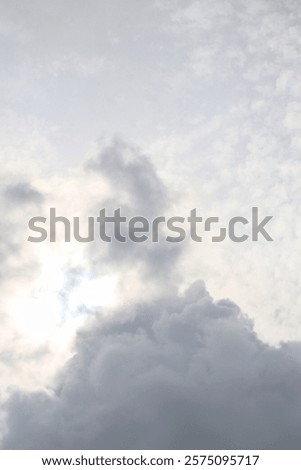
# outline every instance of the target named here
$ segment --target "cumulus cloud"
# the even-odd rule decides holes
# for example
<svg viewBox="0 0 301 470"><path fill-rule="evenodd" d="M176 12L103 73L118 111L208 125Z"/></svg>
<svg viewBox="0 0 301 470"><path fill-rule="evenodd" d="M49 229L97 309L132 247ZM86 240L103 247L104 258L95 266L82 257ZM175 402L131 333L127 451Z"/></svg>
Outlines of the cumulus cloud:
<svg viewBox="0 0 301 470"><path fill-rule="evenodd" d="M60 375L56 387L48 393L13 394L6 405L8 431L2 442L2 447L8 449L192 449L200 448L245 449L251 448L286 449L300 448L299 436L301 412L300 388L301 384L301 365L300 344L284 344L276 349L260 341L255 334L251 323L230 300L213 301L202 282L195 282L183 296L172 295L116 312L113 318L96 320L78 334L76 354Z"/></svg>

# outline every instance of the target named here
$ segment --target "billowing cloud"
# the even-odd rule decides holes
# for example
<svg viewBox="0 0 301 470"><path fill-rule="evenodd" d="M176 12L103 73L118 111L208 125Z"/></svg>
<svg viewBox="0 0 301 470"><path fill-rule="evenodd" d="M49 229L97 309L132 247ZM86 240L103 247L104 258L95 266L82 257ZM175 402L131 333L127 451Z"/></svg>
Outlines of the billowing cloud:
<svg viewBox="0 0 301 470"><path fill-rule="evenodd" d="M183 296L169 296L153 302L138 305L134 308L124 308L109 319L98 319L78 334L76 354L60 375L56 387L48 393L13 394L6 405L8 431L2 442L3 449L193 449L199 448L240 449L256 448L261 449L287 449L300 448L299 440L301 412L300 388L301 384L301 365L300 344L286 344L276 349L258 340L250 322L230 300L214 302L201 282L195 282Z"/></svg>

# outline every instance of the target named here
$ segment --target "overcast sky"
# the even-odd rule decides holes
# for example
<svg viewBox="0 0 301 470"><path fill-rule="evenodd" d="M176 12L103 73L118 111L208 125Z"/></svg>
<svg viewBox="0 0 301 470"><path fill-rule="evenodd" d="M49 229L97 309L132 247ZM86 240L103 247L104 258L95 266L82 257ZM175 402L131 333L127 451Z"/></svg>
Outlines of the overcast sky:
<svg viewBox="0 0 301 470"><path fill-rule="evenodd" d="M301 423L301 291L299 269L301 259L300 228L301 122L301 4L296 0L115 0L0 1L0 94L1 216L0 244L1 264L0 398L1 402L0 438L2 448L282 448L298 448ZM270 229L274 242L198 243L188 240L180 244L106 244L97 238L94 243L28 243L28 220L35 216L48 217L50 206L66 217L79 216L83 223L105 206L109 212L120 206L128 216L143 215L152 218L163 215L186 217L194 207L202 217L218 216L225 222L234 216L250 217L252 207L259 207L260 215L273 215Z"/></svg>

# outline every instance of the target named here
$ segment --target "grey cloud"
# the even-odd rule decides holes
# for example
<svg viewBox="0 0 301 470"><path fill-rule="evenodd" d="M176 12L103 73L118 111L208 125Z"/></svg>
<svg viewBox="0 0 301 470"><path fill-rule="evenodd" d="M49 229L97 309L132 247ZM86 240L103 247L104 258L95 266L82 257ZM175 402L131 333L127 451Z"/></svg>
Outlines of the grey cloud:
<svg viewBox="0 0 301 470"><path fill-rule="evenodd" d="M25 394L17 393L11 396L6 406L8 431L1 445L7 449L165 449L194 449L198 448L243 449L300 449L301 404L300 393L301 379L300 344L286 344L277 349L269 346L258 339L249 320L243 316L238 307L229 300L214 302L201 282L197 282L181 297L171 295L152 303L125 309L109 319L99 321L79 334L77 342L77 354L62 372L56 389L52 396L42 393Z"/></svg>
<svg viewBox="0 0 301 470"><path fill-rule="evenodd" d="M116 138L103 147L96 158L88 161L86 165L87 176L91 171L102 174L110 184L112 189L112 195L109 200L104 201L100 208L99 201L95 202L93 210L98 211L105 206L107 215L113 215L114 209L121 208L121 214L129 219L134 216L144 216L151 222L155 217L164 216L170 202L168 190L159 177L153 164L141 150L133 145L120 139ZM165 275L182 252L182 245L173 246L160 240L159 243L134 243L128 240L122 244L112 238L112 242L106 245L106 252L99 253L93 244L90 251L90 259L94 265L101 265L105 262L107 266L113 266L117 264L119 268L136 265L141 277L151 279L155 282L164 282L167 288L169 282ZM111 234L109 226L107 234ZM174 279L169 279L172 284Z"/></svg>
<svg viewBox="0 0 301 470"><path fill-rule="evenodd" d="M9 271L5 265L9 258L19 256L23 240L23 228L20 221L26 223L25 212L26 207L30 208L32 204L39 204L44 201L44 197L42 193L36 189L27 181L22 181L14 182L12 181L4 185L2 192L1 207L3 214L5 214L1 221L0 248L1 269L0 274L0 280L7 278L11 275L15 275L13 272Z"/></svg>
<svg viewBox="0 0 301 470"><path fill-rule="evenodd" d="M8 200L14 203L20 204L31 203L39 203L43 202L44 198L41 192L35 189L30 183L26 182L19 182L15 183L11 183L5 187L4 192L4 197Z"/></svg>
<svg viewBox="0 0 301 470"><path fill-rule="evenodd" d="M127 195L131 196L131 207L135 207L135 211L143 211L142 215L155 214L159 208L163 208L166 204L166 191L163 184L158 177L154 168L149 159L133 146L119 139L115 139L110 145L104 147L96 159L90 160L87 164L87 169L93 170L99 172L108 178L112 185L116 195L120 197L120 192L125 191ZM119 204L123 203L123 199L119 199Z"/></svg>

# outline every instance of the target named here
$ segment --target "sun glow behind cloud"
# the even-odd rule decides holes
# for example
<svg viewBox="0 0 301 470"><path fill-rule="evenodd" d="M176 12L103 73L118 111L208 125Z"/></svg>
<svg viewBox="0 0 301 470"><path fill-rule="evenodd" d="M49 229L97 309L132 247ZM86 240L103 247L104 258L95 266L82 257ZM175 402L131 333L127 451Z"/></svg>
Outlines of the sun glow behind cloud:
<svg viewBox="0 0 301 470"><path fill-rule="evenodd" d="M77 288L74 289L70 295L68 303L70 310L75 310L82 306L91 309L98 307L111 307L116 303L117 289L117 281L116 277L110 276L104 276L99 278L83 278Z"/></svg>
<svg viewBox="0 0 301 470"><path fill-rule="evenodd" d="M51 252L45 257L44 251L42 269L30 283L19 286L7 296L6 307L11 315L12 320L20 335L29 340L32 345L41 345L45 343L53 345L62 350L68 349L76 331L84 322L89 312L105 307L113 307L116 301L117 277L109 276L94 277L90 274L81 274L75 285L68 289L65 288L69 273L64 273L61 259Z"/></svg>

